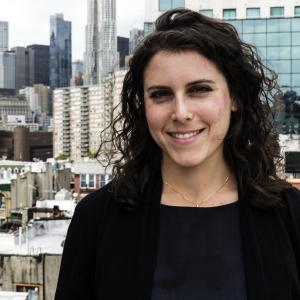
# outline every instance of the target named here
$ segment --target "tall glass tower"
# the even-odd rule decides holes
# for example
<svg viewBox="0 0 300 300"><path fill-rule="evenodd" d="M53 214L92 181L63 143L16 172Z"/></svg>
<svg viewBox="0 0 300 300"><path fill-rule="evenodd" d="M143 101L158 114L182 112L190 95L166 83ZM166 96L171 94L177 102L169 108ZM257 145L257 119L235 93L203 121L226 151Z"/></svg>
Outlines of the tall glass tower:
<svg viewBox="0 0 300 300"><path fill-rule="evenodd" d="M70 81L72 72L71 35L71 22L64 20L63 14L55 14L50 17L50 38L49 61L49 77L50 85L51 89L69 86Z"/></svg>
<svg viewBox="0 0 300 300"><path fill-rule="evenodd" d="M84 80L85 84L98 84L111 72L118 66L117 40L116 29L116 0L88 0L88 12L86 30L86 51L84 57Z"/></svg>

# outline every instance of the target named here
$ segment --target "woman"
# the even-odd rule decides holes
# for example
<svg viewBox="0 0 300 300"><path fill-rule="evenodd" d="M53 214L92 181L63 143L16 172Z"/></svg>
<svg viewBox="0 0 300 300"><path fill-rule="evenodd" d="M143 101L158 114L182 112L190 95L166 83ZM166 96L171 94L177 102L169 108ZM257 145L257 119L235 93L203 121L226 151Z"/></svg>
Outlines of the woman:
<svg viewBox="0 0 300 300"><path fill-rule="evenodd" d="M300 299L300 193L289 186L275 174L280 160L278 143L274 131L271 115L272 92L276 86L276 76L264 67L254 48L240 40L234 28L230 25L186 9L176 9L164 13L156 22L156 28L135 51L123 84L121 114L113 122L113 134L111 142L120 155L116 161L112 182L79 202L71 223L65 245L55 299L154 299L190 300L199 299L226 299L275 300ZM273 76L267 78L266 70Z"/></svg>

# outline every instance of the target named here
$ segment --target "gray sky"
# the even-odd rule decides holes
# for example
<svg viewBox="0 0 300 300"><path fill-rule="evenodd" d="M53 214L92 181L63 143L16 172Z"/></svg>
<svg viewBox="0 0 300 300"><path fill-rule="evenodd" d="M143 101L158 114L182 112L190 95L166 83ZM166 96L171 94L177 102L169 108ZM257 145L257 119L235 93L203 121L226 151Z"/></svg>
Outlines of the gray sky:
<svg viewBox="0 0 300 300"><path fill-rule="evenodd" d="M50 15L57 13L63 13L65 20L72 22L72 32L73 60L78 59L82 59L85 46L85 28L87 16L87 0L0 0L0 21L9 21L9 47L20 46L26 46L32 44L44 44L49 45L49 22ZM117 4L117 32L119 36L129 36L129 30L135 27L139 28L143 28L144 12L144 0L116 0Z"/></svg>

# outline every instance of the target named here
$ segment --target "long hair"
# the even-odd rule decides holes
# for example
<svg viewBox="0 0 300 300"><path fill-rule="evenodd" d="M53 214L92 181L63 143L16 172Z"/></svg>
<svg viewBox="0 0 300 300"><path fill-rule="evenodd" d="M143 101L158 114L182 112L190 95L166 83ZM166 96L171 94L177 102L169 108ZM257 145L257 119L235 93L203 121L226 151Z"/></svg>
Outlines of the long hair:
<svg viewBox="0 0 300 300"><path fill-rule="evenodd" d="M287 184L277 176L277 168L281 159L278 138L275 131L271 106L277 87L276 74L262 63L255 47L241 41L235 28L231 25L225 22L204 16L197 12L186 9L173 9L162 14L156 21L154 31L144 39L135 51L129 65L129 69L124 79L121 97L121 112L112 121L112 132L111 139L102 141L98 154L104 154L105 144L109 143L118 156L114 157L113 178L112 185L115 198L129 209L141 205L143 201L143 193L145 186L155 170L160 167L162 155L160 149L150 135L145 115L143 81L144 71L152 57L160 51L165 50L175 52L189 50L195 51L212 61L225 77L228 85L231 96L237 104L237 112L232 112L229 129L224 141L224 156L227 163L236 176L240 196L249 195L248 199L252 205L261 208L276 206L280 201L280 192Z"/></svg>

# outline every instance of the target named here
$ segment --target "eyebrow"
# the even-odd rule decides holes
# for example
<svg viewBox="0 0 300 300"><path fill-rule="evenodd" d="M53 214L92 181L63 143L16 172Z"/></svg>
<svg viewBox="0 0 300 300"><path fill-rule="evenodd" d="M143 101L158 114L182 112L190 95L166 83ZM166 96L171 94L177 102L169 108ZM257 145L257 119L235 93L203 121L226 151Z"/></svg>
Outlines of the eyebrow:
<svg viewBox="0 0 300 300"><path fill-rule="evenodd" d="M216 83L212 80L204 79L199 79L201 80L196 80L188 83L186 86L189 87L196 84L201 84L205 83L214 84ZM169 89L169 87L167 86L157 85L153 85L155 86L151 86L146 90L148 93L154 90L163 89Z"/></svg>

